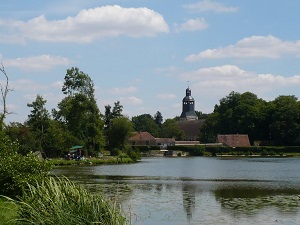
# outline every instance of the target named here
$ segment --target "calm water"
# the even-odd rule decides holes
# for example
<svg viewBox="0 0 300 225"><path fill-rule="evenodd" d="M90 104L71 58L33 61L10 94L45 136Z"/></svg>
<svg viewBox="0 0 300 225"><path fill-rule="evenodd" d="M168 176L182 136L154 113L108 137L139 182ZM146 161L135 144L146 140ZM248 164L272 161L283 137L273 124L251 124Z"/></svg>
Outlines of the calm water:
<svg viewBox="0 0 300 225"><path fill-rule="evenodd" d="M160 157L156 158L143 158L140 163L125 165L111 165L57 168L52 172L64 175L75 181L80 183L95 193L102 193L105 197L110 198L120 204L132 224L143 225L162 225L209 224L300 224L300 158L229 158L183 157L173 158Z"/></svg>

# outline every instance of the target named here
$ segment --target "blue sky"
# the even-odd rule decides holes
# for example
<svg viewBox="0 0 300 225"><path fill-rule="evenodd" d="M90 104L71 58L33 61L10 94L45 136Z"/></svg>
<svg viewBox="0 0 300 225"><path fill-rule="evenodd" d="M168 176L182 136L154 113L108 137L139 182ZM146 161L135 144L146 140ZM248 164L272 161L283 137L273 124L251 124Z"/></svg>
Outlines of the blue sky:
<svg viewBox="0 0 300 225"><path fill-rule="evenodd" d="M268 101L282 95L291 95L300 96L300 24L300 0L253 0L249 1L227 0L212 1L208 0L166 0L162 1L152 0L121 0L117 1L85 0L15 0L2 2L0 18L0 60L3 64L9 77L10 87L14 91L9 93L7 103L10 111L15 113L7 116L7 121L24 122L31 110L26 105L34 100L39 93L47 101L46 106L49 111L57 106L63 97L61 89L67 69L77 67L91 77L95 85L95 93L100 111L104 113L104 106L108 104L113 105L118 99L124 107L124 114L130 117L146 113L153 115L159 110L165 119L181 115L181 104L188 82L196 102L195 109L209 114L221 98L226 96L232 91L243 93L249 91ZM3 75L0 79L3 83Z"/></svg>

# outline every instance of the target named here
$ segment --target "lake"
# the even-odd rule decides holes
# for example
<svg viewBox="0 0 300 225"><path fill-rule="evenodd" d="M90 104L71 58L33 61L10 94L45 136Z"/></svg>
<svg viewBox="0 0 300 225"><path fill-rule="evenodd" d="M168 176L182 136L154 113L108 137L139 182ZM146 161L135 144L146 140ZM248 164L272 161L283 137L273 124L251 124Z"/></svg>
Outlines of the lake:
<svg viewBox="0 0 300 225"><path fill-rule="evenodd" d="M254 158L208 157L158 157L154 158L142 158L141 162L133 164L61 167L53 169L53 174L64 175L74 181L82 184L88 189L96 193L100 193L120 205L132 224L143 225L167 225L208 224L300 224L300 158Z"/></svg>

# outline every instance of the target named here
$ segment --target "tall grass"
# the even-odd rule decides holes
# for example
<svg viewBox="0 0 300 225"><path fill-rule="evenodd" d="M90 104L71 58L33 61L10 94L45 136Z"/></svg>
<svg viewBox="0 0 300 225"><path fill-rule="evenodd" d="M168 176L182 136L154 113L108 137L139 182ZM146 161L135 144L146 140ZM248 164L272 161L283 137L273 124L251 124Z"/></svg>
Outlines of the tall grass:
<svg viewBox="0 0 300 225"><path fill-rule="evenodd" d="M104 200L101 196L96 196L91 194L86 190L78 185L75 184L66 178L49 177L43 181L34 185L29 185L29 189L24 194L20 202L19 215L21 219L18 220L20 224L56 225L88 225L92 224L115 225L121 225L126 224L126 219L121 215L116 206L109 202Z"/></svg>

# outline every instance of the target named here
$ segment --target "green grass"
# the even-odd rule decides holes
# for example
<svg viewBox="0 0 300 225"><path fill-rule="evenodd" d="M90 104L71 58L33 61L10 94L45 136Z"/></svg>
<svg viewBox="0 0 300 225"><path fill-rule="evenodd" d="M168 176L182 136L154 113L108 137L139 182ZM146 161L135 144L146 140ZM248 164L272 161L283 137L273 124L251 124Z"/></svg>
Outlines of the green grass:
<svg viewBox="0 0 300 225"><path fill-rule="evenodd" d="M15 224L14 222L18 215L17 212L18 208L16 204L14 202L7 199L3 197L4 198L0 198L0 223L3 224L11 224L9 225Z"/></svg>
<svg viewBox="0 0 300 225"><path fill-rule="evenodd" d="M25 224L48 225L88 225L92 224L111 225L127 225L126 218L122 216L118 207L110 202L105 200L100 196L93 195L79 185L75 184L66 178L50 177L43 179L45 180L34 185L29 185L28 189L21 198L20 201L11 200L11 202L2 201L1 204L2 207L0 211L2 216L0 222L13 220L12 223L8 223L6 224L21 225Z"/></svg>

